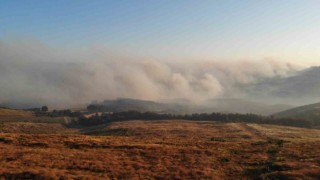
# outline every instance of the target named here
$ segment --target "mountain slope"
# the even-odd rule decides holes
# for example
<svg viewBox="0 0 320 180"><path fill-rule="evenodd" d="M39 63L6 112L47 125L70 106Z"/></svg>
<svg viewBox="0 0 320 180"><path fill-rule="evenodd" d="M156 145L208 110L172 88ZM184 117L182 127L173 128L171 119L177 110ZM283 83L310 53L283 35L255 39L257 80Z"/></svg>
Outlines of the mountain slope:
<svg viewBox="0 0 320 180"><path fill-rule="evenodd" d="M106 100L101 103L106 111L118 112L131 110L142 111L140 112L152 111L156 112L163 111L167 108L167 105L163 103L157 103L159 102L140 100L136 99L124 98L119 98L115 100Z"/></svg>
<svg viewBox="0 0 320 180"><path fill-rule="evenodd" d="M204 112L214 112L235 113L251 113L265 115L269 115L274 113L292 108L292 106L283 104L274 104L276 105L271 104L267 104L259 102L252 101L241 99L231 99L225 98L223 99L216 99L208 101L203 105L201 110Z"/></svg>
<svg viewBox="0 0 320 180"><path fill-rule="evenodd" d="M114 100L106 100L99 104L103 106L103 111L118 112L132 110L143 112L149 111L161 113L185 114L196 113L210 113L214 112L233 113L250 113L266 115L273 114L273 113L292 108L292 106L286 105L272 105L250 101L242 99L215 99L206 101L202 103L198 104L188 101L175 101L175 100L163 102L159 102L149 101L134 99L122 98Z"/></svg>
<svg viewBox="0 0 320 180"><path fill-rule="evenodd" d="M18 110L14 109L4 108L0 108L0 119L11 119L28 118L32 118L33 116L31 111Z"/></svg>
<svg viewBox="0 0 320 180"><path fill-rule="evenodd" d="M316 104L312 104L298 107L284 111L280 112L275 114L275 116L282 117L290 117L301 118L313 120L316 120L320 118L320 103L314 103Z"/></svg>
<svg viewBox="0 0 320 180"><path fill-rule="evenodd" d="M64 123L65 121L64 117L50 117L46 116L40 117L35 116L31 111L20 110L7 108L0 107L0 122L28 122L47 123Z"/></svg>
<svg viewBox="0 0 320 180"><path fill-rule="evenodd" d="M307 104L314 101L315 98L320 99L320 67L312 67L298 72L288 77L275 77L267 79L261 80L260 82L243 87L243 88L247 93L249 95L254 99L260 99L268 101L273 101L274 103L299 104L303 103Z"/></svg>

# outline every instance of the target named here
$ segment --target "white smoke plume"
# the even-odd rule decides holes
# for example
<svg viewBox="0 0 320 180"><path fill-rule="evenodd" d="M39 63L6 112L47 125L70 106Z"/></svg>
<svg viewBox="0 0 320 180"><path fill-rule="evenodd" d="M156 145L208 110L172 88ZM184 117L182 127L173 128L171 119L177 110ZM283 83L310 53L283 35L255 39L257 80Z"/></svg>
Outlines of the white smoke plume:
<svg viewBox="0 0 320 180"><path fill-rule="evenodd" d="M7 40L0 42L0 104L11 103L30 105L46 104L59 107L88 103L95 100L113 99L119 97L135 98L148 100L171 99L183 98L194 102L221 97L240 97L246 94L237 87L255 82L262 78L278 76L286 76L298 69L302 69L302 66L290 63L281 62L268 59L256 61L222 61L217 60L207 61L195 60L184 61L154 60L146 58L142 58L119 51L114 51L107 48L98 47L72 49L68 48L62 49L47 46L34 40Z"/></svg>

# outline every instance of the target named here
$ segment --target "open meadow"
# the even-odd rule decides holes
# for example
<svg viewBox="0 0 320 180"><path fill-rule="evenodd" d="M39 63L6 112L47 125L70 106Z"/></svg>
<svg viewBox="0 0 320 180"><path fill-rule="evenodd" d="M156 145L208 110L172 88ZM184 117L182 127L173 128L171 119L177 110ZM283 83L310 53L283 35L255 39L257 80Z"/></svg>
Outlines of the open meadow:
<svg viewBox="0 0 320 180"><path fill-rule="evenodd" d="M202 121L168 120L144 121L128 121L116 122L84 128L68 128L63 125L48 123L31 123L25 122L16 124L15 129L10 128L11 123L3 123L0 128L0 179L20 179L24 178L35 179L150 179L283 179L320 179L320 130L287 127L283 126L265 125L238 123L226 123Z"/></svg>
<svg viewBox="0 0 320 180"><path fill-rule="evenodd" d="M150 180L291 180L320 180L320 22L320 0L295 1L285 0L272 1L246 0L124 0L27 0L0 0L0 180L89 180L93 179Z"/></svg>

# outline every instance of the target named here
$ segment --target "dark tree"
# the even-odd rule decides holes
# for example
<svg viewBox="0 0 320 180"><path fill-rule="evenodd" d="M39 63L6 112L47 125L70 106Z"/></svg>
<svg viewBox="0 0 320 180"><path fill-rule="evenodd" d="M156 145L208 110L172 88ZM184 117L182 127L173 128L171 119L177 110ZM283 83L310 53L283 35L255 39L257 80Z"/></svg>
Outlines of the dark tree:
<svg viewBox="0 0 320 180"><path fill-rule="evenodd" d="M87 110L90 111L103 111L103 106L102 105L92 104L88 106L87 105Z"/></svg>
<svg viewBox="0 0 320 180"><path fill-rule="evenodd" d="M46 112L48 111L48 107L46 106L42 106L41 111Z"/></svg>
<svg viewBox="0 0 320 180"><path fill-rule="evenodd" d="M161 114L153 112L126 111L123 112L118 112L106 114L102 114L101 116L97 115L87 118L81 115L82 114L78 115L79 119L79 123L83 125L96 125L111 122L127 120L149 120L172 119L178 119L208 121L231 122L243 122L250 123L269 124L284 125L300 127L320 127L320 122L315 120L301 119L286 117L280 117L266 116L251 114L245 114L231 113L227 114L221 113L214 113L216 112L210 114L206 113L198 113L181 115L173 114ZM99 109L95 106L92 106L92 109Z"/></svg>

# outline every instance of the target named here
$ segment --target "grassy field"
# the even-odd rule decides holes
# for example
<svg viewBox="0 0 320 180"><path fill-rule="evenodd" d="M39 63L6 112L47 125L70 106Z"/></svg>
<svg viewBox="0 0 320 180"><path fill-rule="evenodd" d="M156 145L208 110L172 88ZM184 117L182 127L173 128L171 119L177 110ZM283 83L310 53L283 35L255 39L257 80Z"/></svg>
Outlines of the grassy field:
<svg viewBox="0 0 320 180"><path fill-rule="evenodd" d="M201 121L167 120L160 121L131 121L117 122L88 128L70 129L58 126L56 130L39 133L39 129L55 129L42 123L42 127L27 128L27 133L21 133L23 128L5 132L3 126L0 135L0 178L58 179L62 177L74 179L270 179L274 178L309 179L320 179L320 130L314 130L299 128L290 128L282 126L263 125L239 123L221 123Z"/></svg>
<svg viewBox="0 0 320 180"><path fill-rule="evenodd" d="M29 118L33 116L31 111L27 111L19 110L4 108L0 108L0 118L3 119L14 119Z"/></svg>
<svg viewBox="0 0 320 180"><path fill-rule="evenodd" d="M4 108L0 108L0 123L9 122L23 122L42 123L65 123L65 122L70 120L72 118L66 117L52 117L44 116L40 117L34 116L33 112L29 111L20 110Z"/></svg>

